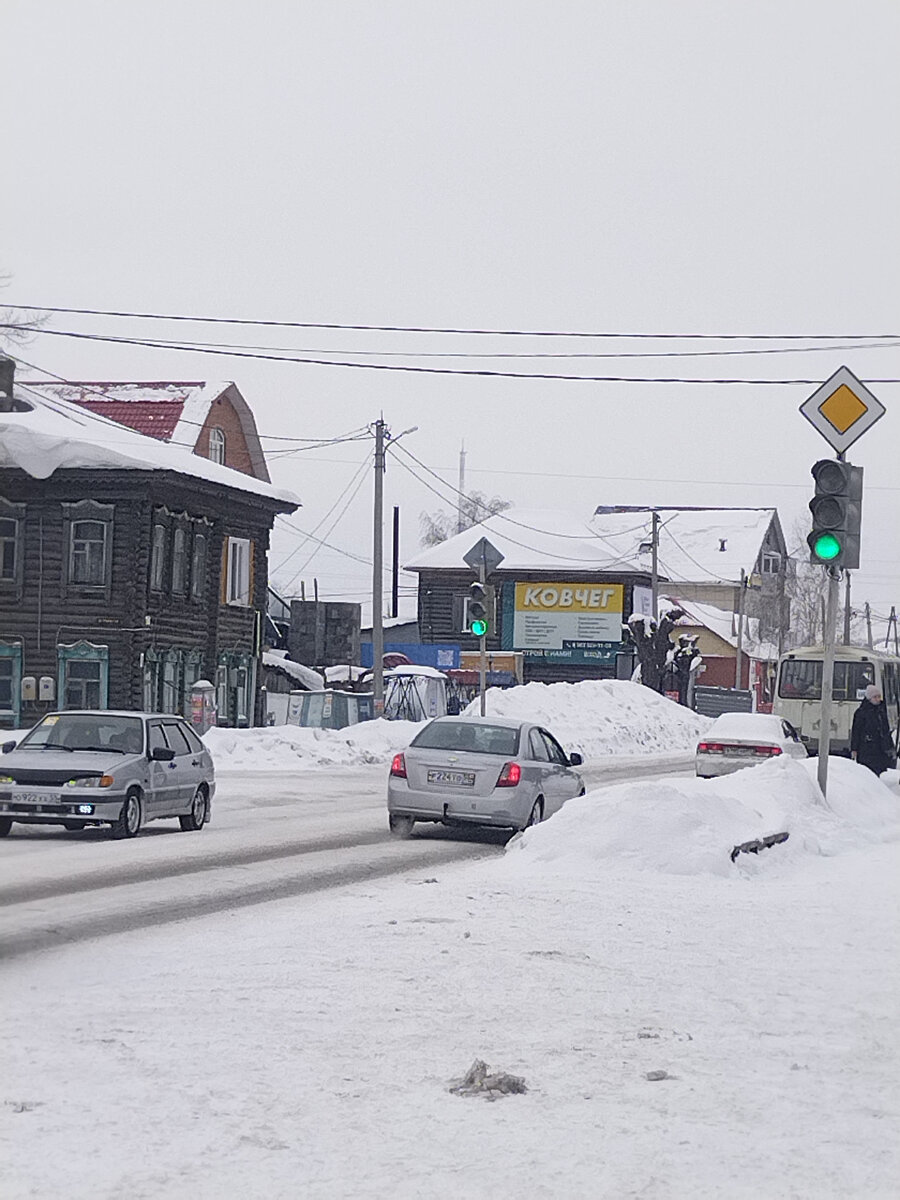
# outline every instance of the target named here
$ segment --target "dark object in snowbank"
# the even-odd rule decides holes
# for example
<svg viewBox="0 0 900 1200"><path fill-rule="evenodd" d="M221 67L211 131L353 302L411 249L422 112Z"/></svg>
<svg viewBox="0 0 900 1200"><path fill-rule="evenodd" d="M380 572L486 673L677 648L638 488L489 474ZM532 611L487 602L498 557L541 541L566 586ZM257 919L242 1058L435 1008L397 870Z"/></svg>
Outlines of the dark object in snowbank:
<svg viewBox="0 0 900 1200"><path fill-rule="evenodd" d="M740 853L749 853L756 854L762 849L787 841L789 837L787 830L758 839L753 839L749 841L735 846L730 853L730 858L733 863Z"/></svg>
<svg viewBox="0 0 900 1200"><path fill-rule="evenodd" d="M451 1085L449 1089L452 1094L471 1096L482 1095L493 1101L501 1095L526 1093L528 1089L523 1078L503 1072L490 1073L490 1067L482 1060L476 1059L463 1078Z"/></svg>

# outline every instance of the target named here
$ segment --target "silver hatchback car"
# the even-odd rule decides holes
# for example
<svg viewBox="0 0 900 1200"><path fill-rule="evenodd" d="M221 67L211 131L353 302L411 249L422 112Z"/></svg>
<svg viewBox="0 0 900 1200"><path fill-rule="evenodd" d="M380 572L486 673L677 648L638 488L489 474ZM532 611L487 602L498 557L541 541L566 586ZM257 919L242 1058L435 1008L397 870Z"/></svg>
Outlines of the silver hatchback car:
<svg viewBox="0 0 900 1200"><path fill-rule="evenodd" d="M0 836L8 835L14 822L33 824L61 824L69 831L109 823L115 838L133 838L146 822L162 818L177 818L183 830L200 830L210 818L215 782L213 759L202 741L182 719L174 715L95 710L48 713L19 743L4 742L0 762Z"/></svg>
<svg viewBox="0 0 900 1200"><path fill-rule="evenodd" d="M579 753L568 755L549 731L531 723L498 718L444 717L433 720L417 734L408 748L393 758L388 783L388 806L390 830L398 837L408 837L416 821L487 826L521 830L553 814L568 799L586 791L581 776L573 769L583 761Z"/></svg>

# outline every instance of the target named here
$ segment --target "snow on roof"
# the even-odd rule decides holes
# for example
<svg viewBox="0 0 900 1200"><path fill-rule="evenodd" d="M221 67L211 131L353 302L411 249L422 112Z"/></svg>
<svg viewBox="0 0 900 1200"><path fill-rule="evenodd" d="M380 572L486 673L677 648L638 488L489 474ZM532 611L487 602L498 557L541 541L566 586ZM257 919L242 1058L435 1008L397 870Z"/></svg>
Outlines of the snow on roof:
<svg viewBox="0 0 900 1200"><path fill-rule="evenodd" d="M630 554L624 554L620 548L576 515L561 511L512 508L419 553L406 567L413 571L432 569L469 569L463 557L482 537L486 537L504 556L502 571L528 571L559 572L620 570L634 572L649 571L649 562L641 564L635 555L636 545L629 544Z"/></svg>
<svg viewBox="0 0 900 1200"><path fill-rule="evenodd" d="M699 626L704 627L733 647L737 647L737 616L733 612L693 600L683 601L671 595L660 596L660 611L676 606L684 610L685 616L676 623L676 637L678 626ZM759 619L745 616L742 650L751 657L767 661L774 660L778 657L777 646L759 637Z"/></svg>
<svg viewBox="0 0 900 1200"><path fill-rule="evenodd" d="M27 407L26 411L0 412L0 467L18 467L36 479L46 479L58 469L116 469L172 471L279 502L286 511L292 511L301 503L292 493L194 454L186 447L172 445L144 435L68 401L38 394L29 386L28 394L16 397Z"/></svg>
<svg viewBox="0 0 900 1200"><path fill-rule="evenodd" d="M23 383L29 393L36 392L44 396L77 404L96 414L125 425L143 434L167 441L189 442L193 447L212 402L231 385L227 382L94 382L68 381Z"/></svg>
<svg viewBox="0 0 900 1200"><path fill-rule="evenodd" d="M264 666L281 670L310 690L322 690L325 682L322 675L311 668L286 658L287 651L270 650L263 652L262 659Z"/></svg>
<svg viewBox="0 0 900 1200"><path fill-rule="evenodd" d="M103 382L60 381L21 384L27 391L73 403L149 436L196 448L202 429L210 414L213 404L227 393L242 430L252 466L251 474L266 482L270 480L253 413L233 381L178 382L168 381L128 382Z"/></svg>
<svg viewBox="0 0 900 1200"><path fill-rule="evenodd" d="M660 576L668 580L683 582L710 582L739 583L742 569L748 574L753 571L770 525L777 520L777 510L773 508L723 508L719 509L660 509L658 561ZM624 556L638 554L644 570L649 570L652 509L609 512L600 507L594 515L590 525Z"/></svg>

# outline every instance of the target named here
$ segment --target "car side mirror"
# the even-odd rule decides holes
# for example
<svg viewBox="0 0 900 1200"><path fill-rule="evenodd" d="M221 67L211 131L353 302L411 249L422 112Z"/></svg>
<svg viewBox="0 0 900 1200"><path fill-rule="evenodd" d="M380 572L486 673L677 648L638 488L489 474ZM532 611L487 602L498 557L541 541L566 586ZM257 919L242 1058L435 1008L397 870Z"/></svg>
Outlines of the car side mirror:
<svg viewBox="0 0 900 1200"><path fill-rule="evenodd" d="M16 748L17 743L15 740L11 740L4 743L0 747L0 751L4 754L9 753Z"/></svg>
<svg viewBox="0 0 900 1200"><path fill-rule="evenodd" d="M155 746L151 751L149 757L151 761L169 762L175 758L175 751L168 747Z"/></svg>
<svg viewBox="0 0 900 1200"><path fill-rule="evenodd" d="M580 766L583 762L583 758L581 754L577 752L574 752L569 755L569 766Z"/></svg>

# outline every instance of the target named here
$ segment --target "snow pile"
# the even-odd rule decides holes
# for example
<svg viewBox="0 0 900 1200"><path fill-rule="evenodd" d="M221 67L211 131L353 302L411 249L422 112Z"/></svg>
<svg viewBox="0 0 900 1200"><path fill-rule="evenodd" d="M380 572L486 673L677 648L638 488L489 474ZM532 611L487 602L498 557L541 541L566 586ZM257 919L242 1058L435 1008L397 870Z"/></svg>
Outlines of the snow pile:
<svg viewBox="0 0 900 1200"><path fill-rule="evenodd" d="M295 769L387 763L398 750L403 750L421 727L420 723L377 719L353 725L341 730L309 728L290 725L248 729L212 728L203 737L212 754L217 770L281 771Z"/></svg>
<svg viewBox="0 0 900 1200"><path fill-rule="evenodd" d="M533 682L518 688L488 690L486 698L487 715L534 721L548 728L568 752L579 751L586 760L608 756L672 752L693 749L699 737L709 728L711 721L641 685L626 681L598 680L547 684ZM480 710L477 698L465 709L466 715L476 715Z"/></svg>
<svg viewBox="0 0 900 1200"><path fill-rule="evenodd" d="M595 874L599 862L605 871L615 866L686 875L706 873L727 876L744 867L756 869L762 864L780 864L812 855L831 855L900 837L900 798L868 770L846 759L830 758L827 803L816 784L816 760L803 763L785 757L714 780L672 777L614 786L572 800L547 822L528 830L512 842L506 862L514 874L561 870L567 874ZM788 842L761 852L759 859L742 854L733 866L729 852L740 843L788 830Z"/></svg>

